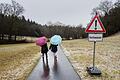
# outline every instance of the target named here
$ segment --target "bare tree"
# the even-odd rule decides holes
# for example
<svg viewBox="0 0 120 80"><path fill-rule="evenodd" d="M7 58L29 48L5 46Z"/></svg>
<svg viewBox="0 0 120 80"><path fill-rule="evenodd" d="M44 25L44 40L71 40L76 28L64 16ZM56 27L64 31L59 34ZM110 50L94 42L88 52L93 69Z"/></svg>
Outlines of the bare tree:
<svg viewBox="0 0 120 80"><path fill-rule="evenodd" d="M95 8L93 8L93 12L90 14L95 14L97 12L101 14L102 15L108 15L109 13L109 11L112 7L113 9L113 3L110 1L107 0L100 2L99 6Z"/></svg>
<svg viewBox="0 0 120 80"><path fill-rule="evenodd" d="M117 2L115 4L116 7L120 7L120 0L117 0Z"/></svg>
<svg viewBox="0 0 120 80"><path fill-rule="evenodd" d="M24 10L23 6L20 5L20 4L13 0L10 1L12 1L12 5L13 15L18 16L24 12Z"/></svg>
<svg viewBox="0 0 120 80"><path fill-rule="evenodd" d="M0 13L6 15L10 15L12 11L12 6L9 4L5 3L1 3L0 6Z"/></svg>
<svg viewBox="0 0 120 80"><path fill-rule="evenodd" d="M20 5L20 4L13 0L11 0L12 2L12 6L11 4L3 3L0 4L0 14L9 15L11 15L18 16L24 12L24 10L23 6Z"/></svg>
<svg viewBox="0 0 120 80"><path fill-rule="evenodd" d="M8 15L12 15L10 16L12 17L9 23L11 24L8 31L9 31L9 37L8 37L10 41L11 39L11 38L13 30L17 28L15 24L16 20L16 16L17 17L23 13L24 11L23 5L22 7L20 4L13 0L11 0L12 2L12 4L2 3L0 5L0 14ZM16 39L16 34L15 37Z"/></svg>

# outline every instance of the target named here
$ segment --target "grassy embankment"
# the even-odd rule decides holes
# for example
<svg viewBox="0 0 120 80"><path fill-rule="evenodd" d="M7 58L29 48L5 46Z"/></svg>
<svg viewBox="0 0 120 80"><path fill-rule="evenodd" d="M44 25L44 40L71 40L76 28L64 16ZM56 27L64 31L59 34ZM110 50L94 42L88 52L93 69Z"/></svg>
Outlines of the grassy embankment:
<svg viewBox="0 0 120 80"><path fill-rule="evenodd" d="M72 63L77 72L82 78L84 80L120 80L120 34L117 35L109 37L103 39L103 42L97 42L96 47L96 56L95 63L96 67L97 67L102 71L102 75L98 77L99 76L95 77L97 76L91 76L87 73L86 68L87 67L92 66L93 54L93 42L88 42L88 40L86 39L80 39L76 40L64 41L62 45L65 47L68 52L66 52L66 54Z"/></svg>
<svg viewBox="0 0 120 80"><path fill-rule="evenodd" d="M36 45L32 43L29 43L25 44L14 44L4 45L0 45L0 80L25 80L32 70L36 64L40 57L39 49L40 48L36 46Z"/></svg>

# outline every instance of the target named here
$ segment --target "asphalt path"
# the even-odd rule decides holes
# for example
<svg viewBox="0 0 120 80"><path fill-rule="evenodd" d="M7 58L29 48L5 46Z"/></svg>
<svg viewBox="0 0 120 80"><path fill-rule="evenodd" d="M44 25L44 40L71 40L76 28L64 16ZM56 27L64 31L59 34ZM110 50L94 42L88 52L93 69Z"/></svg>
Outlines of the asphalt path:
<svg viewBox="0 0 120 80"><path fill-rule="evenodd" d="M53 55L55 54L49 50L48 53L48 59L44 58L44 61L43 58L40 59L38 63L29 76L27 80L81 80L80 76L76 73L76 72L67 58L64 53L63 49L59 46L58 45L58 50L56 54L57 58Z"/></svg>

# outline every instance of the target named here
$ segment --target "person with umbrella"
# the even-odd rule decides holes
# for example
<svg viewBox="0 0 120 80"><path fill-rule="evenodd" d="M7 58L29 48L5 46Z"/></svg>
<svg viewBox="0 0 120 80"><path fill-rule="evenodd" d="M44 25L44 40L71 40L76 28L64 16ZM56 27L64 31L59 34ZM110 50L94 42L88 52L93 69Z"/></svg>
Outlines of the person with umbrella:
<svg viewBox="0 0 120 80"><path fill-rule="evenodd" d="M44 36L41 37L39 37L36 41L36 45L37 45L41 47L41 51L43 60L44 60L44 53L46 56L46 61L48 56L47 55L48 49L47 42L47 38Z"/></svg>
<svg viewBox="0 0 120 80"><path fill-rule="evenodd" d="M49 48L54 54L55 59L56 57L56 55L55 55L58 49L57 48L58 45L61 44L62 39L60 35L55 35L51 37L50 42L50 48Z"/></svg>

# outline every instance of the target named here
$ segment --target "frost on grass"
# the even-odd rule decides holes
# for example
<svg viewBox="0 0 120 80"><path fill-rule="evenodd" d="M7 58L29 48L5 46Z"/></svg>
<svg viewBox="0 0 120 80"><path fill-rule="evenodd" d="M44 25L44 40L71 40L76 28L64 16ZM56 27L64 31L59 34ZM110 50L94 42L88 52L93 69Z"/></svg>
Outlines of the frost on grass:
<svg viewBox="0 0 120 80"><path fill-rule="evenodd" d="M63 47L65 47L67 51L67 54L65 50L65 52L66 54L70 60L72 64L76 70L79 75L80 75L83 80L120 80L120 35L115 35L117 36L114 36L103 39L103 42L97 42L96 47L96 53L95 66L97 67L102 71L102 75L100 76L91 76L87 73L86 68L87 67L88 67L92 66L93 49L93 43L91 42L87 42L89 41L84 39L68 41L63 42L63 44L64 42Z"/></svg>
<svg viewBox="0 0 120 80"><path fill-rule="evenodd" d="M40 56L40 53L38 53L39 49L38 47L37 47L33 44L21 44L19 45L9 45L1 48L0 51L0 80L25 80L26 78L29 74L33 68L36 64Z"/></svg>

